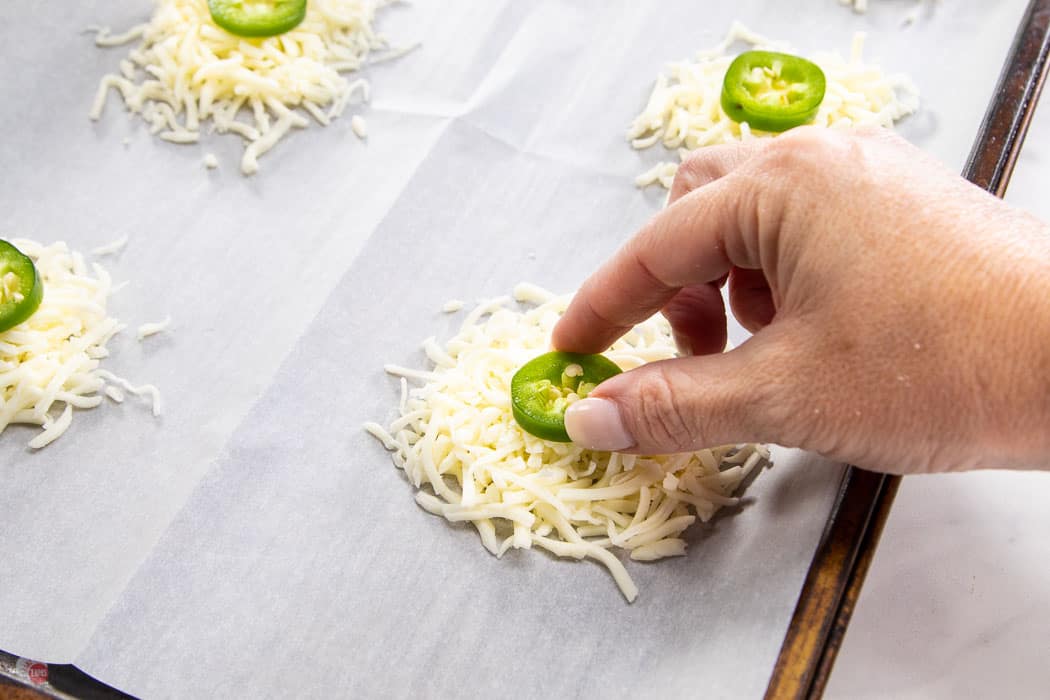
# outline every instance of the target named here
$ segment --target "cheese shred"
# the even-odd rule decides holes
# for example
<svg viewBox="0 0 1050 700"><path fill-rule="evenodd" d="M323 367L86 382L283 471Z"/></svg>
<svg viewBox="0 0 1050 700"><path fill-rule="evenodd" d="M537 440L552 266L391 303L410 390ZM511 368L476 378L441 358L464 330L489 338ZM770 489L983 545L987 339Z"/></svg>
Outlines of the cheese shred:
<svg viewBox="0 0 1050 700"><path fill-rule="evenodd" d="M669 63L667 71L658 76L645 108L632 122L626 136L634 149L642 150L660 143L667 149L676 151L678 162L659 162L636 178L636 185L642 188L656 183L669 190L679 166L693 151L708 146L771 137L777 134L754 130L745 122L735 122L721 108L721 95L724 76L735 55L729 51L733 43L742 42L755 48L797 53L784 43L771 41L735 21L724 41L712 49L699 52L695 61ZM835 53L818 53L808 57L823 70L827 80L826 95L812 124L828 128L847 128L865 126L892 127L896 121L915 112L919 107L918 90L906 75L886 75L879 67L863 62L864 33L856 33L848 60Z"/></svg>
<svg viewBox="0 0 1050 700"><path fill-rule="evenodd" d="M170 315L160 322L154 322L142 324L138 327L136 336L139 341L167 330L173 321Z"/></svg>
<svg viewBox="0 0 1050 700"><path fill-rule="evenodd" d="M373 26L377 10L397 0L311 0L302 24L279 36L256 39L238 37L219 28L212 20L206 0L157 0L151 21L114 36L105 28L94 28L96 46L109 47L140 41L120 64L120 72L102 77L89 115L94 120L101 118L109 92L118 91L128 111L140 116L160 139L177 144L197 143L207 120L217 132L238 134L246 143L240 169L246 176L258 171L258 159L292 130L305 128L309 123L303 113L324 127L342 114L356 94L367 102L370 88L364 79L349 81L341 74L361 69L373 51L389 51L379 59L400 55ZM356 136L365 138L364 120L356 116L351 125Z"/></svg>
<svg viewBox="0 0 1050 700"><path fill-rule="evenodd" d="M129 235L125 235L111 242L95 248L90 251L92 256L100 257L119 254L126 248L130 239Z"/></svg>
<svg viewBox="0 0 1050 700"><path fill-rule="evenodd" d="M686 554L686 543L681 534L697 520L708 521L721 507L737 503L734 493L751 472L767 461L770 453L761 445L723 446L672 456L638 456L586 450L573 444L544 441L521 430L512 416L509 385L517 368L548 349L551 330L570 300L532 285L519 285L512 300L506 297L481 303L468 315L458 334L443 345L430 338L422 346L433 368L422 370L386 365L387 372L400 378L402 395L397 417L387 426L369 422L363 428L381 442L418 491L415 500L422 509L453 522L470 522L477 530L486 549L498 558L510 549L542 548L559 557L594 560L606 567L627 600L634 601L639 590L613 548L626 550L632 560L649 561ZM648 362L675 357L676 349L668 322L658 315L628 332L605 354L626 371Z"/></svg>

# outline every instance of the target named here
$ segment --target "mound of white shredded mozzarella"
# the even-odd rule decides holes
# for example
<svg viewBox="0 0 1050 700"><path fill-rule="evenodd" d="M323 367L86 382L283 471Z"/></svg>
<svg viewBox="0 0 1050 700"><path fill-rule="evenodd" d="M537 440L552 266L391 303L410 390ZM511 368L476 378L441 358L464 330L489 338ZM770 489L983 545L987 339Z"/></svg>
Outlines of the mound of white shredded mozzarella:
<svg viewBox="0 0 1050 700"><path fill-rule="evenodd" d="M670 63L666 74L659 75L644 110L632 122L626 135L634 149L644 149L661 142L666 149L676 149L680 161L685 160L692 151L706 146L777 135L750 129L747 123L734 121L721 108L721 95L724 76L735 55L727 51L738 40L755 48L797 53L782 43L772 41L751 31L739 23L734 23L724 41L713 49L699 52L697 60ZM864 63L862 57L864 34L859 33L854 37L849 61L834 53L819 53L808 57L822 68L827 79L826 94L813 124L830 128L846 128L870 125L888 127L918 109L918 91L910 79L902 75L886 75L879 67ZM658 183L669 190L679 163L662 161L635 179L639 188Z"/></svg>
<svg viewBox="0 0 1050 700"><path fill-rule="evenodd" d="M401 377L400 415L387 427L371 422L364 427L392 451L394 462L417 488L416 501L423 509L452 521L472 522L486 548L499 558L510 548L542 547L560 557L591 558L606 566L628 601L634 601L638 590L620 559L609 550L614 547L628 550L633 560L649 561L686 553L682 532L698 518L706 522L723 506L737 504L733 491L770 454L762 445L722 446L682 455L643 457L585 450L573 444L549 442L525 433L513 419L510 401L511 377L521 365L548 350L550 332L569 301L531 285L518 285L513 299L532 307L518 312L507 296L479 304L467 317L459 333L443 346L430 337L422 345L434 368L422 370L387 365L386 372ZM605 355L625 370L676 355L668 321L659 316L642 323L618 341Z"/></svg>
<svg viewBox="0 0 1050 700"><path fill-rule="evenodd" d="M376 11L397 0L310 0L303 23L280 36L256 39L235 36L218 27L211 18L206 0L157 0L151 20L120 35L111 35L107 28L95 28L97 46L114 46L141 40L120 64L120 73L103 76L90 114L93 120L100 118L110 88L118 89L128 110L141 116L161 139L176 143L197 143L203 123L208 119L219 133L235 132L247 143L240 166L245 175L258 171L258 159L293 129L308 126L307 114L324 127L342 114L355 95L367 102L371 88L365 79L348 81L341 73L356 71L367 62L372 51L389 49L389 41L373 27ZM406 50L390 50L370 62L401 56ZM365 127L361 118L355 119L354 131L363 139ZM250 115L250 120L237 119L240 114Z"/></svg>
<svg viewBox="0 0 1050 700"><path fill-rule="evenodd" d="M109 274L98 264L87 265L83 257L60 242L47 246L29 240L15 239L11 243L34 261L44 286L43 298L39 309L25 322L0 334L0 434L11 424L41 425L44 430L28 443L33 450L45 447L63 434L71 425L74 409L89 409L100 405L104 395L117 402L123 401L125 391L152 399L154 416L160 414L159 391L152 385L137 387L101 368L100 361L108 356L107 343L126 326L107 315L107 302L113 288Z"/></svg>

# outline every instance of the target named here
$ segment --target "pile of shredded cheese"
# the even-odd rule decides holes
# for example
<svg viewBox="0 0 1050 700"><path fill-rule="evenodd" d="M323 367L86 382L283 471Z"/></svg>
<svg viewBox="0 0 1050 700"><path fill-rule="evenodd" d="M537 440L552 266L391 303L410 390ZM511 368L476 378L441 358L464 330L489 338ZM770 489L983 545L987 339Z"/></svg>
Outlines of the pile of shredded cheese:
<svg viewBox="0 0 1050 700"><path fill-rule="evenodd" d="M523 312L511 308L512 299L505 297L482 303L468 315L459 333L443 347L430 337L422 345L434 368L424 371L389 365L385 371L402 378L399 416L387 427L368 422L364 428L392 451L394 462L417 488L416 501L423 509L452 521L472 522L486 548L499 558L510 548L542 547L560 557L591 558L606 566L628 601L634 601L638 590L620 559L609 550L614 547L629 550L631 559L646 561L685 554L686 544L680 534L698 518L707 522L721 507L738 503L733 494L744 478L770 455L761 445L724 446L681 455L643 457L586 450L573 444L548 442L524 432L513 419L510 401L511 377L521 365L548 350L551 329L565 310L569 297L557 297L532 285L518 285L513 299L532 306ZM659 315L634 328L605 354L625 370L676 355L675 346L668 322Z"/></svg>
<svg viewBox="0 0 1050 700"><path fill-rule="evenodd" d="M645 149L661 142L666 149L676 149L680 161L685 160L692 151L707 146L776 135L771 133L751 130L746 122L735 122L721 108L721 95L724 76L735 55L727 52L733 43L741 41L755 48L797 53L782 43L773 42L735 22L726 39L714 49L700 52L696 60L672 63L668 65L669 74L659 74L645 109L631 123L627 136L634 149ZM827 81L826 94L813 124L830 128L846 128L869 125L892 127L894 122L918 110L918 91L910 79L901 75L886 75L879 67L864 63L862 57L864 34L858 33L854 38L849 61L834 53L821 53L808 57L824 71ZM658 183L669 190L677 171L678 162L661 162L635 179L639 188Z"/></svg>
<svg viewBox="0 0 1050 700"><path fill-rule="evenodd" d="M341 73L356 71L366 63L372 51L389 49L389 41L372 27L377 10L397 0L310 0L304 22L286 34L260 39L241 38L222 30L212 20L206 0L157 0L152 20L114 37L106 28L95 28L97 46L114 46L141 40L120 64L120 73L103 76L90 114L92 119L100 119L109 89L118 89L128 110L141 116L161 139L176 143L196 143L207 119L218 133L235 133L247 142L240 167L246 175L258 171L258 159L293 129L308 126L304 112L324 127L342 114L355 95L367 102L371 88L365 79L348 81ZM355 117L352 130L362 139L367 133L363 118ZM392 50L373 62L402 55L406 50ZM250 120L238 119L242 113Z"/></svg>
<svg viewBox="0 0 1050 700"><path fill-rule="evenodd" d="M39 309L25 322L0 334L0 435L12 424L42 425L43 431L28 443L31 449L43 448L61 436L71 425L74 409L91 409L101 404L104 395L117 402L123 401L126 392L151 398L155 416L160 414L159 391L152 385L136 387L100 367L100 361L108 356L107 343L126 326L107 315L107 300L114 290L109 274L98 264L87 265L83 257L60 242L47 246L28 240L14 239L11 243L34 261L44 286L43 298Z"/></svg>

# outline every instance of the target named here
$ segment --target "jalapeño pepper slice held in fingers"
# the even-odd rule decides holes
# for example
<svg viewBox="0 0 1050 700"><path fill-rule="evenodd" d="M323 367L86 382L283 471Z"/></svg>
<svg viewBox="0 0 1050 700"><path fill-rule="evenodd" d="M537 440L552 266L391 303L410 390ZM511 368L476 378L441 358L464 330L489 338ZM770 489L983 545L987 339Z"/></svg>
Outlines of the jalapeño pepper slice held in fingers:
<svg viewBox="0 0 1050 700"><path fill-rule="evenodd" d="M39 307L43 297L43 286L37 270L32 260L8 242L0 240L0 334L22 323L32 316Z"/></svg>
<svg viewBox="0 0 1050 700"><path fill-rule="evenodd" d="M559 442L571 442L565 427L564 416L566 408L572 403L587 396L597 385L622 371L615 363L601 355L591 355L561 352L551 352L535 358L522 366L512 378L511 389L513 417L524 430L542 439Z"/></svg>
<svg viewBox="0 0 1050 700"><path fill-rule="evenodd" d="M287 32L299 25L305 17L307 0L208 0L209 11L216 24L232 34L245 37L269 37Z"/></svg>
<svg viewBox="0 0 1050 700"><path fill-rule="evenodd" d="M810 122L816 115L826 91L826 78L821 68L809 60L789 54L758 50L745 52L736 57L727 70L723 83L721 102L724 111L735 121L748 123L751 128L771 132L780 132Z"/></svg>

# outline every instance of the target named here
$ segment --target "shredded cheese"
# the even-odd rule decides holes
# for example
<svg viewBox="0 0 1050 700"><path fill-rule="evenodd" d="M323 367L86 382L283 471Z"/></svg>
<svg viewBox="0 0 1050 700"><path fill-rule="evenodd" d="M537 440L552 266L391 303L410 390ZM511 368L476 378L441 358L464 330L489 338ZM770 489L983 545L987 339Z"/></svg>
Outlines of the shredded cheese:
<svg viewBox="0 0 1050 700"><path fill-rule="evenodd" d="M367 138L367 124L363 117L359 115L354 115L351 119L351 127L356 136L363 140Z"/></svg>
<svg viewBox="0 0 1050 700"><path fill-rule="evenodd" d="M159 322L146 323L139 326L137 330L137 339L141 341L148 337L162 332L168 329L172 321L170 314L163 320Z"/></svg>
<svg viewBox="0 0 1050 700"><path fill-rule="evenodd" d="M724 76L735 55L727 52L733 43L741 41L753 47L795 53L790 47L757 34L735 22L724 41L713 49L699 53L696 61L669 63L668 74L659 74L644 111L633 120L626 136L634 149L645 149L660 143L666 148L677 151L679 162L684 161L693 151L706 146L776 136L770 133L750 129L746 122L736 123L721 108L721 95ZM918 109L918 90L908 77L901 75L886 75L879 67L864 63L862 58L864 34L858 33L853 40L850 58L846 60L836 53L818 53L809 58L821 67L827 79L826 94L813 124L829 128L845 128L873 125L888 127ZM670 189L678 167L677 162L660 162L636 178L639 188L657 183Z"/></svg>
<svg viewBox="0 0 1050 700"><path fill-rule="evenodd" d="M260 39L239 38L219 28L212 20L206 0L157 0L151 21L114 37L107 28L96 28L95 44L102 48L140 41L120 65L120 72L102 77L90 115L95 121L101 117L109 90L118 90L128 111L139 115L162 140L180 144L197 143L204 123L209 120L219 133L236 133L247 143L240 166L244 174L257 172L259 159L293 129L306 128L309 117L324 127L343 113L352 99L369 100L369 84L361 78L350 82L341 74L360 70L374 51L389 49L389 41L372 27L377 10L397 0L310 0L304 22L286 34ZM363 119L350 124L360 138L365 138ZM394 49L378 60L405 53ZM250 113L250 122L238 117Z"/></svg>
<svg viewBox="0 0 1050 700"><path fill-rule="evenodd" d="M117 254L123 251L126 247L130 239L128 235L125 235L107 244L95 248L90 251L91 255L96 257L100 257Z"/></svg>
<svg viewBox="0 0 1050 700"><path fill-rule="evenodd" d="M72 422L74 409L89 409L100 405L103 394L122 401L122 394L112 392L106 382L121 383L125 381L100 368L100 361L108 356L107 343L126 326L107 315L107 300L113 290L110 275L98 264L87 265L82 256L60 242L47 246L30 240L16 239L11 242L34 261L44 286L43 298L39 309L25 322L0 334L0 435L12 424L40 425L44 430L28 443L31 449L43 448L64 434ZM151 397L159 402L159 392L152 386Z"/></svg>
<svg viewBox="0 0 1050 700"><path fill-rule="evenodd" d="M708 521L720 507L737 503L732 494L749 473L770 456L761 445L723 446L683 455L642 457L586 450L572 444L547 442L524 432L514 420L510 404L510 382L518 367L548 349L551 329L566 307L569 297L558 297L534 285L518 285L513 300L532 307L520 312L507 297L481 303L467 316L459 333L443 346L430 337L422 345L433 367L427 371L388 365L385 371L401 378L401 401L397 417L387 426L369 422L363 427L392 452L393 460L418 490L415 501L425 510L454 522L469 521L479 532L483 545L498 558L509 549L544 548L560 557L591 558L606 566L628 601L634 601L638 590L620 559L609 550L614 547L629 551L632 559L646 561L685 554L684 530L696 520ZM675 357L675 346L667 320L657 316L637 326L614 345L606 355L626 371L651 361Z"/></svg>

